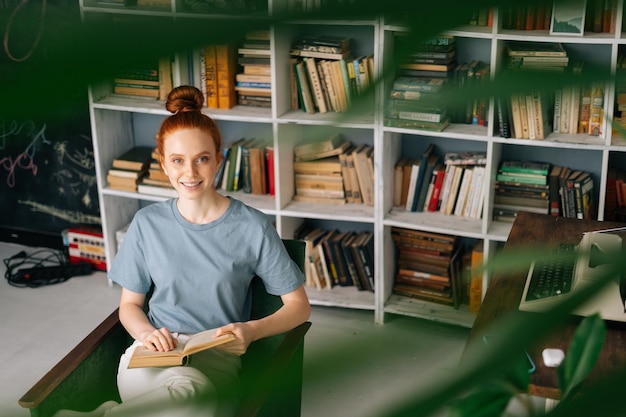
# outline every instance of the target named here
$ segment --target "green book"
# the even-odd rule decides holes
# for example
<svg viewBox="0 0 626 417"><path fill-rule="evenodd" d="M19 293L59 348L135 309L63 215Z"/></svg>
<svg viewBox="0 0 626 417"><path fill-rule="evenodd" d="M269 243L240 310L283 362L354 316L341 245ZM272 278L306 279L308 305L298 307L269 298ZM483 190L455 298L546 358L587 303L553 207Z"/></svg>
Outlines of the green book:
<svg viewBox="0 0 626 417"><path fill-rule="evenodd" d="M501 171L508 173L516 173L535 174L547 176L550 170L550 164L541 162L525 161L512 160L510 161L504 161L501 166Z"/></svg>

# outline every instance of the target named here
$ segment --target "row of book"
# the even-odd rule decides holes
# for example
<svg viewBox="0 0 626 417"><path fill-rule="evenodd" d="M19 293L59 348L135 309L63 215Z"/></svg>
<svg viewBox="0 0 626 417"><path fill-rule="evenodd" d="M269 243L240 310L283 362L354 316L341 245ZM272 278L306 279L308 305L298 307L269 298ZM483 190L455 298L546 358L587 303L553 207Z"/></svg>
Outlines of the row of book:
<svg viewBox="0 0 626 417"><path fill-rule="evenodd" d="M452 153L445 153L443 160L434 152L434 145L431 144L419 159L402 158L396 163L394 173L394 206L404 208L408 211L421 212L437 212L448 215L453 215L478 219L482 217L485 185L488 180L485 169L486 161L486 154L473 152Z"/></svg>
<svg viewBox="0 0 626 417"><path fill-rule="evenodd" d="M354 286L359 290L374 292L374 242L373 233L368 231L341 231L337 229L325 229L304 223L294 232L294 238L305 240L305 277L307 286L321 290L329 290L337 286L347 287Z"/></svg>
<svg viewBox="0 0 626 417"><path fill-rule="evenodd" d="M500 10L500 18L502 19L503 29L528 30L548 30L551 24L552 10L551 5L543 4L521 4L504 6Z"/></svg>
<svg viewBox="0 0 626 417"><path fill-rule="evenodd" d="M497 99L498 125L500 136L507 138L530 139L544 139L551 133L584 134L601 137L605 119L604 108L605 82L592 82L586 84L566 86L549 92L536 90L523 93L516 93L507 98L500 97ZM558 72L571 71L574 75L582 72L583 61L570 62L567 52L562 44L553 42L510 42L507 46L507 50L509 62L508 67L512 70L522 70Z"/></svg>
<svg viewBox="0 0 626 417"><path fill-rule="evenodd" d="M118 94L136 97L144 97L162 100L166 100L167 96L173 87L172 72L172 59L168 56L162 56L154 64L143 67L138 67L128 68L116 74L113 80L113 93Z"/></svg>
<svg viewBox="0 0 626 417"><path fill-rule="evenodd" d="M451 306L458 308L462 299L461 262L461 247L456 236L395 227L391 227L391 236L397 250L397 268L393 290L395 294L411 297Z"/></svg>
<svg viewBox="0 0 626 417"><path fill-rule="evenodd" d="M274 177L274 153L270 141L257 138L240 138L222 150L224 157L216 175L214 184L216 189L229 192L241 191L248 194L267 195L274 195L275 186Z"/></svg>
<svg viewBox="0 0 626 417"><path fill-rule="evenodd" d="M498 108L499 132L502 137L522 139L544 139L551 133L584 134L592 136L602 136L605 122L604 103L605 92L603 82L599 82L584 86L571 86L556 90L553 94L547 94L537 90L524 94L514 94L508 99L498 99L497 104Z"/></svg>
<svg viewBox="0 0 626 417"><path fill-rule="evenodd" d="M323 36L309 36L303 37L293 44L291 50L291 76L292 110L300 109L308 113L343 112L350 108L353 98L365 92L374 78L374 64L372 55L364 55L353 58L351 48L351 39L341 36L327 35Z"/></svg>
<svg viewBox="0 0 626 417"><path fill-rule="evenodd" d="M374 206L374 147L367 144L354 144L345 138L338 132L325 140L302 144L294 147L294 165L293 163L295 190L294 201L313 203L336 204L354 203Z"/></svg>
<svg viewBox="0 0 626 417"><path fill-rule="evenodd" d="M578 25L584 25L584 32L601 33L615 33L615 28L617 12L617 0L589 0L585 2L571 2L569 17L578 17L578 20L574 23ZM549 30L553 27L553 7L549 4L533 4L523 3L523 4L504 6L500 8L500 14L502 21L503 29L528 30ZM564 3L558 1L554 3ZM554 24L559 24L558 20Z"/></svg>
<svg viewBox="0 0 626 417"><path fill-rule="evenodd" d="M512 160L502 161L496 177L493 216L493 220L513 222L519 211L526 211L578 219L596 219L596 211L594 183L593 177L589 171L572 169L566 166L554 165L544 162Z"/></svg>
<svg viewBox="0 0 626 417"><path fill-rule="evenodd" d="M494 7L475 7L471 13L470 18L468 23L472 26L487 27L493 27Z"/></svg>

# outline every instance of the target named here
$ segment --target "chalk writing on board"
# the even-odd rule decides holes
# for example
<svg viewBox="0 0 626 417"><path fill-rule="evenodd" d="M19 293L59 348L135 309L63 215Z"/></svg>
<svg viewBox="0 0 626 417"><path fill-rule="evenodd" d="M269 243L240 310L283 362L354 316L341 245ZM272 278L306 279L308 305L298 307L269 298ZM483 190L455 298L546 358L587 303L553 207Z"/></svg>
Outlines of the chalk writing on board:
<svg viewBox="0 0 626 417"><path fill-rule="evenodd" d="M83 223L101 224L98 214L97 185L93 147L89 136L76 130L78 126L62 122L49 124L42 121L28 120L22 121L0 118L0 189L5 188L6 199L12 193L16 198L13 203L6 201L13 209L7 206L2 210L8 210L27 223L36 216L46 225L57 223L79 224ZM88 124L78 129L88 128Z"/></svg>
<svg viewBox="0 0 626 417"><path fill-rule="evenodd" d="M48 205L29 200L21 200L18 202L22 205L29 207L31 212L37 212L47 214L53 217L64 220L70 223L77 224L100 224L101 220L100 217L83 213L79 211L71 210L64 210Z"/></svg>
<svg viewBox="0 0 626 417"><path fill-rule="evenodd" d="M7 124L2 124L3 129L0 133L0 151L5 150L12 137L16 137L23 135L30 140L26 148L20 153L16 155L10 155L0 158L0 166L8 173L6 181L7 185L11 188L15 187L16 183L16 178L15 173L17 169L31 172L33 176L37 176L38 168L34 160L39 143L50 145L50 141L46 139L45 134L46 125L45 124L38 130L33 121L26 121L21 123L16 121L12 121Z"/></svg>

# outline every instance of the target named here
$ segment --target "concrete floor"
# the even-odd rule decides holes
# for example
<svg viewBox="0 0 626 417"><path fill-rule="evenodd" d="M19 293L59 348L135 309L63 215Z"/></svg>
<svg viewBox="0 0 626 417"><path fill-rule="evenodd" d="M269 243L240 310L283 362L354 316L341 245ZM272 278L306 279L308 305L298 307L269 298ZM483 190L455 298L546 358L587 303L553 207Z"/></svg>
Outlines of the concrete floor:
<svg viewBox="0 0 626 417"><path fill-rule="evenodd" d="M412 393L431 386L433 379L453 374L469 332L467 329L402 316L388 316L384 325L375 325L373 312L368 311L323 307L314 307L311 319L313 325L306 338L305 351L302 417L315 417L384 416L383 410L388 409L407 393ZM4 280L0 283L0 334L5 335L3 359L0 364L0 417L25 417L29 413L17 404L17 400L46 372L118 305L120 289L109 285L104 273L96 273L91 276L73 278L65 283L37 288L14 288ZM0 243L0 259L4 259L25 248Z"/></svg>

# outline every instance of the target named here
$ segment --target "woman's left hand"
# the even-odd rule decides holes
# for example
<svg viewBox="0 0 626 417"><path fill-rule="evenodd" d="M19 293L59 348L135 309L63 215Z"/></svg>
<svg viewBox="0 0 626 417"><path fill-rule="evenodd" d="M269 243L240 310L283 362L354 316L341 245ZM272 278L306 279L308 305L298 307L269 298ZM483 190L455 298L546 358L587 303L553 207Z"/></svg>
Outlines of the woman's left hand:
<svg viewBox="0 0 626 417"><path fill-rule="evenodd" d="M236 323L232 323L221 327L217 330L215 337L219 336L225 333L231 333L235 335L236 339L219 347L221 350L241 356L246 353L248 347L254 339L253 330L247 323L240 322Z"/></svg>

